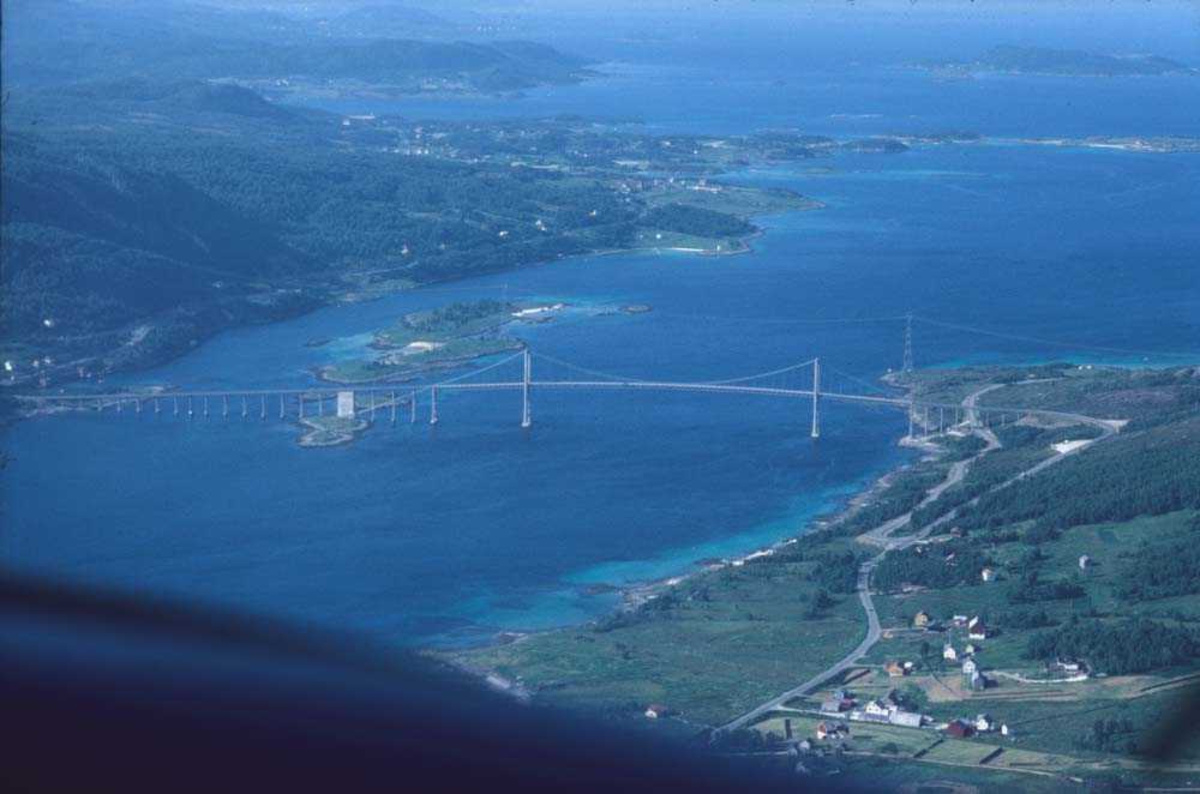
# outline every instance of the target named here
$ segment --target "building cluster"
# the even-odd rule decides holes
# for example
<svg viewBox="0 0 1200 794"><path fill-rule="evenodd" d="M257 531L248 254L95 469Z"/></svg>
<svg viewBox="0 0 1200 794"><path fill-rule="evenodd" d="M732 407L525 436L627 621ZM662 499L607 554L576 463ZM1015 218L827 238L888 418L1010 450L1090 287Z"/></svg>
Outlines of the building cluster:
<svg viewBox="0 0 1200 794"><path fill-rule="evenodd" d="M950 622L951 628L965 631L967 637L970 641L960 651L953 641L953 635L944 643L942 656L945 661L960 665L965 687L973 691L981 691L987 688L991 682L981 670L975 657L982 650L982 646L976 644L990 637L991 633L980 616L954 615ZM922 612L914 619L914 626L923 619L924 627L931 626L929 616Z"/></svg>
<svg viewBox="0 0 1200 794"><path fill-rule="evenodd" d="M859 706L854 697L844 690L837 690L821 704L821 713L844 715L849 721L869 722L917 728L922 727L926 720L921 714L907 711L901 707L894 691L883 699L873 699Z"/></svg>
<svg viewBox="0 0 1200 794"><path fill-rule="evenodd" d="M1008 737L1012 735L1007 724L997 724L988 714L980 714L973 718L958 718L938 727L949 735L956 738L969 738L978 734L995 732L999 732L1002 736Z"/></svg>

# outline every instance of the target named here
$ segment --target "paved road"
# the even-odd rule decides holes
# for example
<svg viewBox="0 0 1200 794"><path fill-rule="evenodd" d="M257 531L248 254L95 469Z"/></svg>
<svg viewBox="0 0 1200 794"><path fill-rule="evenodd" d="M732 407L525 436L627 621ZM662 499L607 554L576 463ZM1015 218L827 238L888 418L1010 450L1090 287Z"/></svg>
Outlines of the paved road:
<svg viewBox="0 0 1200 794"><path fill-rule="evenodd" d="M954 508L915 534L893 538L893 533L910 522L913 510L894 518L860 536L858 540L883 548L878 554L863 563L859 570L857 593L866 614L868 623L866 635L856 648L830 667L799 685L761 704L717 729L721 732L738 729L779 708L792 699L811 693L824 683L852 667L879 641L882 632L870 587L871 574L880 561L891 551L905 548L922 541L935 529L956 518L961 508ZM962 401L966 422L973 432L985 441L986 446L973 457L953 464L945 479L930 490L917 507L922 507L938 498L945 490L962 481L972 463L1001 446L1001 442L990 429L977 426L977 400L985 393L1002 388L1005 384L993 384L971 393ZM1046 468L1117 432L1121 423L1072 414L1061 414L1064 418L1099 427L1103 433L1100 437L1069 451L1057 454L988 491L994 492ZM979 501L977 497L966 504L970 505Z"/></svg>
<svg viewBox="0 0 1200 794"><path fill-rule="evenodd" d="M962 402L966 426L985 441L986 446L973 457L953 463L943 481L931 488L914 510L902 514L859 536L858 541L881 547L886 550L911 545L912 538L892 539L892 535L910 522L913 512L937 500L945 491L961 482L972 464L980 458L1001 446L1000 441L990 429L977 426L978 418L976 408L978 398L986 393L1002 387L1004 384L992 384L970 393Z"/></svg>

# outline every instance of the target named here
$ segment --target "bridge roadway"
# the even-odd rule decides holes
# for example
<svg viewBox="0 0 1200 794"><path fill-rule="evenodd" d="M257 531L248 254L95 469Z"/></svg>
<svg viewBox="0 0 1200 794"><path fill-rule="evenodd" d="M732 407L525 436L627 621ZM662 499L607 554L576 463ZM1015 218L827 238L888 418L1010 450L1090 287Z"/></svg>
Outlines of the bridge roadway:
<svg viewBox="0 0 1200 794"><path fill-rule="evenodd" d="M432 391L519 391L526 386L524 381L452 382L429 384L418 387L366 387L269 389L164 391L61 395L36 394L16 395L23 401L45 404L110 404L193 398L238 399L242 398L293 397L314 400L334 399L339 391L352 391L358 395L389 399L414 394L427 394ZM600 390L639 390L749 395L812 399L813 390L731 384L727 382L690 382L631 380L616 381L530 380L527 386L532 390L551 389ZM961 410L961 403L916 400L911 402L908 398L853 394L831 391L819 391L819 399L879 406ZM1013 406L973 406L975 414L1024 414L1078 422L1078 416L1064 412Z"/></svg>

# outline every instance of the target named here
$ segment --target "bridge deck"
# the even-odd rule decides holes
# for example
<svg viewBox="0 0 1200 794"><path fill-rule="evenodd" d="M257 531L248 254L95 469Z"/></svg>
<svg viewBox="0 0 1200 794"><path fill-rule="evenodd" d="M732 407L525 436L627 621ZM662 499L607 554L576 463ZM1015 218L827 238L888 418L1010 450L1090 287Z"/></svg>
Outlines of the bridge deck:
<svg viewBox="0 0 1200 794"><path fill-rule="evenodd" d="M183 399L210 399L233 400L295 397L310 400L330 400L341 390L381 399L404 398L410 395L426 395L433 391L520 391L527 385L519 381L451 382L411 387L371 386L359 389L352 386L286 389L156 391L135 391L98 394L34 394L14 395L17 399L38 404L81 405L96 405ZM812 400L814 392L810 389L793 389L720 383L632 380L617 381L531 380L528 385L532 391L551 389L608 391L620 390L669 391L674 392L752 395ZM904 408L961 410L962 406L958 403L824 391L820 391L820 400ZM1014 406L976 406L972 409L979 414L1026 414L1058 419L1071 418L1063 412Z"/></svg>

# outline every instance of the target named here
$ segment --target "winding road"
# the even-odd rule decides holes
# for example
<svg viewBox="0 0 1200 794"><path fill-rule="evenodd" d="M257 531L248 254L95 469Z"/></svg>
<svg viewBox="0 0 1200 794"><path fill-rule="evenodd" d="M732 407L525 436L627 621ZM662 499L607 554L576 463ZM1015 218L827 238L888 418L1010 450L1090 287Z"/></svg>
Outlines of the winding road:
<svg viewBox="0 0 1200 794"><path fill-rule="evenodd" d="M977 403L980 397L1007 384L990 384L968 394L962 402L966 424L973 434L985 440L985 447L972 457L952 464L944 480L929 490L918 506L857 537L860 542L879 547L881 551L860 565L857 583L857 593L867 618L867 632L862 641L850 652L828 668L797 686L759 705L716 729L718 733L739 729L780 708L792 699L809 694L831 679L852 667L881 639L882 631L870 587L871 576L876 566L891 551L903 549L925 540L933 530L956 518L962 506L954 508L916 533L896 538L893 533L910 523L914 511L936 501L946 490L963 481L973 463L1002 446L995 433L978 423ZM1040 471L1118 432L1123 423L1080 415L1057 412L1058 417L1099 428L1102 435L1067 451L1060 452L987 491L992 493ZM975 497L965 505L977 503L980 497Z"/></svg>

